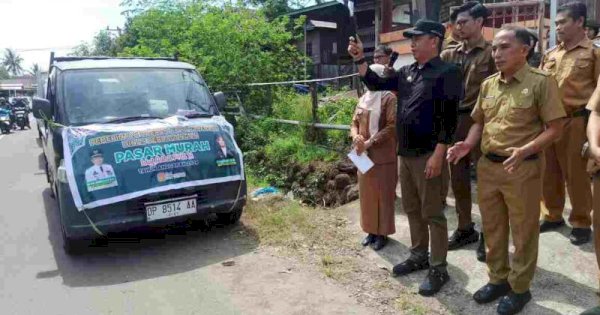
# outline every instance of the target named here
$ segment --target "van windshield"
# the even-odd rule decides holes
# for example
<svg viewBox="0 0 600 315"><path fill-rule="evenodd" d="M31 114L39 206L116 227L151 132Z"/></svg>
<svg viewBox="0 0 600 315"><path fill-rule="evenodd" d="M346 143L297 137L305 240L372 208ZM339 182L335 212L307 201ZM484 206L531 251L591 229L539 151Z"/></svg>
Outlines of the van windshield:
<svg viewBox="0 0 600 315"><path fill-rule="evenodd" d="M199 115L217 115L218 111L209 90L204 82L195 71L186 69L166 69L131 68L127 69L98 69L66 71L63 77L63 98L65 106L66 120L71 124L78 125L116 121L123 118L134 117L152 117L165 118L170 116L190 114Z"/></svg>

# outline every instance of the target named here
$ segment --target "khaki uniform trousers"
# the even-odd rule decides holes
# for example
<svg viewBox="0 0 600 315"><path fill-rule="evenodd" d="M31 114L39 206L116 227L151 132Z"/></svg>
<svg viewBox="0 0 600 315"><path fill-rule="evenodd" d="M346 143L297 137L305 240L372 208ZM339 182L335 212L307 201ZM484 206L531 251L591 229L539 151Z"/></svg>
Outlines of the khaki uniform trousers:
<svg viewBox="0 0 600 315"><path fill-rule="evenodd" d="M595 174L593 182L593 217L594 241L595 251L598 265L600 268L600 174ZM600 282L600 274L599 276L599 284Z"/></svg>
<svg viewBox="0 0 600 315"><path fill-rule="evenodd" d="M472 209L471 188L471 163L478 160L480 155L479 146L477 146L471 153L460 160L456 165L450 163L450 182L455 197L456 205L456 209L458 217L458 228L462 230L467 230L472 222L472 217L471 213ZM464 141L468 135L470 128L473 124L473 121L469 114L459 114L457 128L455 135L456 141Z"/></svg>
<svg viewBox="0 0 600 315"><path fill-rule="evenodd" d="M444 184L448 182L449 178L447 163L443 163L441 176L430 179L425 179L425 169L427 161L432 154L416 157L401 157L399 166L400 172L400 181L402 197L402 206L408 217L411 237L411 259L418 261L426 260L431 245L431 252L430 265L434 268L445 270L447 264L446 260L448 248L447 220L444 214L444 207L440 197Z"/></svg>
<svg viewBox="0 0 600 315"><path fill-rule="evenodd" d="M543 159L523 161L513 174L506 172L502 163L495 163L484 157L478 162L478 196L486 247L488 248L487 257L488 275L492 284L498 284L508 282L515 293L523 293L528 291L536 269L538 250L540 203L542 184L542 172L544 165ZM512 235L515 251L512 261L512 269L509 260L509 232Z"/></svg>
<svg viewBox="0 0 600 315"><path fill-rule="evenodd" d="M542 207L543 219L552 222L561 221L565 202L565 183L573 209L569 218L570 224L575 228L589 228L591 224L591 213L592 205L591 182L590 177L586 170L587 159L582 157L581 152L583 145L587 140L585 116L567 119L562 136L558 141L554 143L545 150L546 166L543 182L543 195L544 207Z"/></svg>

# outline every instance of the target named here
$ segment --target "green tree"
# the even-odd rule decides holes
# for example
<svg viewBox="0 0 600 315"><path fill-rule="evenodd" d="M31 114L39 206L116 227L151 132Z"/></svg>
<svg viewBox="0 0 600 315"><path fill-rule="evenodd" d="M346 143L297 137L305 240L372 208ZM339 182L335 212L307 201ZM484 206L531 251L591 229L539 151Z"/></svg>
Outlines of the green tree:
<svg viewBox="0 0 600 315"><path fill-rule="evenodd" d="M126 16L134 16L143 12L149 9L171 10L182 6L188 4L196 2L216 2L219 0L207 0L203 1L199 0L121 0L120 6L125 9L122 13Z"/></svg>
<svg viewBox="0 0 600 315"><path fill-rule="evenodd" d="M10 78L10 74L9 73L3 65L0 65L0 80L2 80Z"/></svg>
<svg viewBox="0 0 600 315"><path fill-rule="evenodd" d="M5 51L4 56L2 63L6 70L11 74L15 76L20 75L23 71L22 64L23 60L21 56L20 56L13 50L7 48Z"/></svg>
<svg viewBox="0 0 600 315"><path fill-rule="evenodd" d="M281 16L294 10L308 6L325 2L325 0L246 0L247 4L260 7L268 18L271 19Z"/></svg>
<svg viewBox="0 0 600 315"><path fill-rule="evenodd" d="M103 30L98 32L94 38L92 46L92 55L99 56L116 56L116 44L115 39L111 37L109 32L107 30Z"/></svg>
<svg viewBox="0 0 600 315"><path fill-rule="evenodd" d="M38 63L34 63L28 72L32 75L35 76L37 76L41 71L41 69Z"/></svg>
<svg viewBox="0 0 600 315"><path fill-rule="evenodd" d="M291 21L286 17L269 21L263 12L244 8L240 4L219 6L197 2L170 10L158 9L150 9L132 18L126 26L125 33L119 40L123 55L136 56L171 56L178 52L181 59L196 65L213 89L223 89L242 86L244 83L286 80L299 77L302 67L302 56L291 43L294 37L288 28ZM295 27L301 27L301 20Z"/></svg>
<svg viewBox="0 0 600 315"><path fill-rule="evenodd" d="M93 39L91 44L84 42L80 43L78 46L74 47L68 55L73 56L117 56L117 39L112 37L108 30L102 30L95 35Z"/></svg>
<svg viewBox="0 0 600 315"><path fill-rule="evenodd" d="M67 54L70 56L92 56L92 49L91 49L89 44L83 42L78 45L72 49L70 53Z"/></svg>

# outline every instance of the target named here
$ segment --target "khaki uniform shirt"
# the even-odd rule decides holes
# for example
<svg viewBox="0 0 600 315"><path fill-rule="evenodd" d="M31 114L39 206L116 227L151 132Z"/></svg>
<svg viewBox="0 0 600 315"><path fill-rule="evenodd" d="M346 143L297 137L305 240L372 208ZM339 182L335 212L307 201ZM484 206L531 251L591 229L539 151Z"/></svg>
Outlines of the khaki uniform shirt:
<svg viewBox="0 0 600 315"><path fill-rule="evenodd" d="M483 82L477 103L471 115L474 121L484 125L481 144L482 153L486 154L491 153L503 156L511 155L506 149L513 147L521 147L534 140L544 129L546 123L559 118L565 117L565 111L558 95L558 89L556 81L547 73L538 69L525 65L514 76L510 81L504 80L499 73L494 74Z"/></svg>
<svg viewBox="0 0 600 315"><path fill-rule="evenodd" d="M575 111L583 108L588 102L596 86L598 78L600 74L600 49L587 37L574 48L568 50L561 44L549 50L545 55L542 61L540 68L550 73L557 80L559 87L560 97L565 107L567 114L571 114Z"/></svg>
<svg viewBox="0 0 600 315"><path fill-rule="evenodd" d="M600 113L600 81L599 81L596 88L589 101L586 108L591 111L595 111L599 113Z"/></svg>
<svg viewBox="0 0 600 315"><path fill-rule="evenodd" d="M467 52L464 41L456 46L444 50L441 54L441 59L447 62L456 64L461 70L463 78L464 94L463 98L459 106L459 111L467 111L469 114L477 102L481 84L485 79L495 73L496 69L494 61L492 57L492 45L482 37L481 39L471 51Z"/></svg>
<svg viewBox="0 0 600 315"><path fill-rule="evenodd" d="M448 49L456 46L461 43L460 42L450 35L444 40L443 49Z"/></svg>
<svg viewBox="0 0 600 315"><path fill-rule="evenodd" d="M600 113L600 82L599 80L598 85L588 103L586 108L590 111L597 112L595 113ZM600 166L595 163L594 159L589 159L587 165L587 171L591 174L596 174L599 170L600 172ZM588 149L588 153L589 155L589 151Z"/></svg>

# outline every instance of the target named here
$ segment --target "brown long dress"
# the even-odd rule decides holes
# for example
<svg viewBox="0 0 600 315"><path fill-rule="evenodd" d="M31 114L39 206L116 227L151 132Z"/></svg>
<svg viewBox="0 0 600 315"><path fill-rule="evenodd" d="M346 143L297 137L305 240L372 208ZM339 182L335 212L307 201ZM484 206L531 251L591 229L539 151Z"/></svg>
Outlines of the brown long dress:
<svg viewBox="0 0 600 315"><path fill-rule="evenodd" d="M394 214L397 178L396 133L396 98L392 93L386 92L382 98L381 107L381 114L379 122L379 131L371 141L372 145L366 152L375 165L365 175L358 171L358 177L361 215L361 226L364 232L376 235L390 235L395 233L395 219ZM369 111L357 107L352 121L351 132L352 138L356 135L361 135L366 139L370 139L369 126Z"/></svg>

